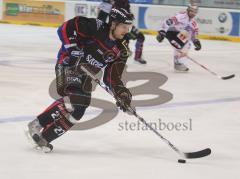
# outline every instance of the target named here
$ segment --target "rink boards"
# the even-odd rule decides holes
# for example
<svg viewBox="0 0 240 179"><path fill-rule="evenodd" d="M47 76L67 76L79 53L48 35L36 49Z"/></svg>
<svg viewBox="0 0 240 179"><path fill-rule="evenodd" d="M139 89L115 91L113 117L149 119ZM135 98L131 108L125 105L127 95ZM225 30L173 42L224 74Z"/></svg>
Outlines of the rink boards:
<svg viewBox="0 0 240 179"><path fill-rule="evenodd" d="M89 17L97 17L98 9L99 2L75 1L70 1L66 2L62 1L37 1L15 0L0 0L0 21L4 23L25 24L56 27L62 24L66 20L78 15ZM200 31L200 38L207 39L233 41L240 42L240 10L226 9L200 8L199 12L196 18ZM156 32L159 28L162 21L167 18L174 15L175 13L186 9L186 7L149 5L132 4L132 11L135 16L135 25L147 33L152 34L156 34Z"/></svg>

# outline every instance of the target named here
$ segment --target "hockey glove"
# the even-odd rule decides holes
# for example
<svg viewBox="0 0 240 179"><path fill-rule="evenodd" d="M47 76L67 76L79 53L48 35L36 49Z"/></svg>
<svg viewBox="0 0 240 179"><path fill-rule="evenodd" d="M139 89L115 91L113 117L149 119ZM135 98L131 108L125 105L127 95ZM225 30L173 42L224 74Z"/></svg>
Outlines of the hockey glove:
<svg viewBox="0 0 240 179"><path fill-rule="evenodd" d="M164 39L166 36L166 32L162 30L161 29L158 33L157 37L156 38L159 43L161 43Z"/></svg>
<svg viewBox="0 0 240 179"><path fill-rule="evenodd" d="M114 87L114 96L117 101L116 104L119 108L125 112L127 111L129 106L130 106L132 98L132 94L131 93L127 88L122 85L118 85Z"/></svg>
<svg viewBox="0 0 240 179"><path fill-rule="evenodd" d="M199 40L197 39L196 38L193 42L194 46L195 46L195 50L199 51L200 49L201 51L201 44Z"/></svg>

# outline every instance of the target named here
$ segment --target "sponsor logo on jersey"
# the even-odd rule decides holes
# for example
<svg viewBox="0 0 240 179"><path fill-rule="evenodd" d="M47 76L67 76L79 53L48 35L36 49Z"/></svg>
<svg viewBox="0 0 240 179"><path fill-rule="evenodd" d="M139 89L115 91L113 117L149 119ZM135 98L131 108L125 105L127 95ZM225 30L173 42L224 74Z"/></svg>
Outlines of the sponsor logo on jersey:
<svg viewBox="0 0 240 179"><path fill-rule="evenodd" d="M68 82L72 83L70 82L76 82L81 84L82 82L80 78L76 77L67 77L67 82Z"/></svg>
<svg viewBox="0 0 240 179"><path fill-rule="evenodd" d="M88 54L86 58L86 61L93 66L97 67L98 68L102 68L103 66L103 64L98 61L97 60L93 58L91 54Z"/></svg>
<svg viewBox="0 0 240 179"><path fill-rule="evenodd" d="M84 55L83 51L79 50L75 50L71 52L71 55L76 57L80 57L80 56Z"/></svg>
<svg viewBox="0 0 240 179"><path fill-rule="evenodd" d="M109 63L115 60L114 59L112 56L106 56L105 59L105 63Z"/></svg>
<svg viewBox="0 0 240 179"><path fill-rule="evenodd" d="M104 61L105 63L109 63L115 60L116 58L116 56L114 52L112 51L107 51L106 53L105 51L104 57L103 55Z"/></svg>

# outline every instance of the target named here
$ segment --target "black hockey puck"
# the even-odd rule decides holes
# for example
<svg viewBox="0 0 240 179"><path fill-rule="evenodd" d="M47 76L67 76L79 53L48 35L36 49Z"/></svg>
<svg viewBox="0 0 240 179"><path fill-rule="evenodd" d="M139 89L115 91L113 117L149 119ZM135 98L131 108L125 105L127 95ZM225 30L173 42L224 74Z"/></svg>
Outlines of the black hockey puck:
<svg viewBox="0 0 240 179"><path fill-rule="evenodd" d="M186 163L186 160L182 159L178 159L178 163Z"/></svg>

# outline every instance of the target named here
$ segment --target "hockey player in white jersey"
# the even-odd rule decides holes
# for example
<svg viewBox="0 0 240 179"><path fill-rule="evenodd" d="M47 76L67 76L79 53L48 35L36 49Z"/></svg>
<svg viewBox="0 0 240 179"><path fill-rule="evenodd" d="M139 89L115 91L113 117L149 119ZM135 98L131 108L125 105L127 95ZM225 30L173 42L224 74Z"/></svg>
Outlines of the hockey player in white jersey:
<svg viewBox="0 0 240 179"><path fill-rule="evenodd" d="M177 13L176 15L168 19L163 22L159 31L158 30L157 41L162 42L165 37L169 40L170 44L174 47L174 70L182 72L186 72L190 69L184 64L184 59L191 47L191 41L195 47L195 50L200 50L201 48L201 44L197 37L199 30L198 25L194 18L196 15L198 11L198 7L195 5L189 5L186 11Z"/></svg>

